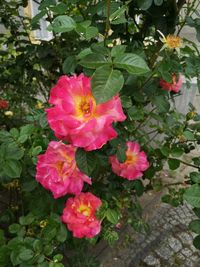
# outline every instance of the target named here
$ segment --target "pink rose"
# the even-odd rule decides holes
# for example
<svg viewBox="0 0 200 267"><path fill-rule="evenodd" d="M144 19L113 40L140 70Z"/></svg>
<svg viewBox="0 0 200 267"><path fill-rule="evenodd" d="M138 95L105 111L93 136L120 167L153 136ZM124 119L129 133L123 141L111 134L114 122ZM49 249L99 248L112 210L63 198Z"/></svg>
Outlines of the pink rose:
<svg viewBox="0 0 200 267"><path fill-rule="evenodd" d="M92 95L90 83L91 78L82 75L69 77L67 76L62 76L55 87L51 90L49 103L53 105L53 107L46 109L47 115L47 119L51 128L54 131L57 138L65 140L77 147L81 147L88 151L99 149L110 140L118 136L112 125L113 122L124 121L126 118L123 112L120 99L118 95L114 96L111 100L101 104L97 104L93 96Z"/></svg>
<svg viewBox="0 0 200 267"><path fill-rule="evenodd" d="M146 170L149 166L149 163L146 156L145 152L141 151L140 152L140 147L138 143L128 141L130 142L127 142L126 161L124 163L120 163L117 158L116 155L112 156L110 156L109 160L112 166L112 168L113 172L120 176L129 180L133 180L143 176L142 172Z"/></svg>
<svg viewBox="0 0 200 267"><path fill-rule="evenodd" d="M47 150L44 155L39 155L38 157L36 179L39 182L43 185L43 187L49 190L53 193L54 198L58 198L68 193L75 194L79 194L83 188L84 182L91 184L91 179L79 170L76 164L75 158L75 154L76 148L71 145L66 145L61 142L51 141L48 146Z"/></svg>
<svg viewBox="0 0 200 267"><path fill-rule="evenodd" d="M73 232L73 236L79 238L88 237L86 238L91 238L98 234L100 232L101 228L101 222L97 219L95 215L96 211L101 205L102 203L100 199L95 196L91 193L87 192L88 193L81 193L81 194L67 200L66 205L64 209L63 214L61 217L62 221L66 224L67 224L68 229Z"/></svg>
<svg viewBox="0 0 200 267"><path fill-rule="evenodd" d="M178 80L177 81L177 76L178 75L174 74L172 76L172 83L169 83L162 79L161 79L159 83L161 87L165 90L170 91L172 91L176 93L180 91L182 84L182 79L181 75L178 76Z"/></svg>

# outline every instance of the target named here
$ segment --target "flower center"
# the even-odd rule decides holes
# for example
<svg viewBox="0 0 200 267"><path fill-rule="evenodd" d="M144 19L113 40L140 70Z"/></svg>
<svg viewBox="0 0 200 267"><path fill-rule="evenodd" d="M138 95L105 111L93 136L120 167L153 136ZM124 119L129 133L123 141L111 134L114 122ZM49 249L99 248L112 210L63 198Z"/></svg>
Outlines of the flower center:
<svg viewBox="0 0 200 267"><path fill-rule="evenodd" d="M91 109L89 101L84 100L84 101L81 102L80 107L81 110L84 115L90 114L91 113Z"/></svg>
<svg viewBox="0 0 200 267"><path fill-rule="evenodd" d="M131 153L132 154L128 153L126 159L125 164L133 164L137 162L138 158L139 157L135 154Z"/></svg>
<svg viewBox="0 0 200 267"><path fill-rule="evenodd" d="M172 49L177 48L179 48L181 45L181 38L177 36L172 35L168 35L166 38L166 43L168 47Z"/></svg>
<svg viewBox="0 0 200 267"><path fill-rule="evenodd" d="M81 204L77 210L77 211L87 217L89 217L91 213L91 208L88 206L84 204Z"/></svg>
<svg viewBox="0 0 200 267"><path fill-rule="evenodd" d="M62 171L64 163L63 161L59 161L57 162L56 163L56 168L60 176L62 173Z"/></svg>

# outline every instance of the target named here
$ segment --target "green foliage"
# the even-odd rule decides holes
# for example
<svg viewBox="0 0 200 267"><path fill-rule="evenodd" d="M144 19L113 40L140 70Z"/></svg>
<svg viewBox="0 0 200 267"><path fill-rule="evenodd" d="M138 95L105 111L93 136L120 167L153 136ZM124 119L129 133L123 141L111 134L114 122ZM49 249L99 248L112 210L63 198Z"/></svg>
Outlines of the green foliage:
<svg viewBox="0 0 200 267"><path fill-rule="evenodd" d="M195 28L198 41L200 36L199 13L196 11L196 18L191 17L196 7L193 2L184 6L187 16L180 20L180 12L183 7L179 1L147 0L127 1L85 1L81 0L67 1L44 0L39 2L38 13L34 18L19 13L28 3L28 1L1 1L0 18L5 31L0 34L1 59L0 98L9 101L9 108L0 110L0 190L5 198L5 207L2 207L0 222L0 266L6 266L71 267L96 267L100 265L87 252L87 245L94 245L103 239L111 245L119 239L117 227L129 223L135 231L147 232L149 227L142 217L142 209L137 199L150 189L161 190L165 184L159 180L155 174L161 171L166 162L172 171L178 169L181 164L189 164L196 168L183 182L178 189L170 185L166 185L169 190L162 200L174 206L178 206L185 200L194 207L195 214L200 218L200 177L199 173L200 157L193 158L191 163L185 162L183 155L193 150L200 142L200 116L190 103L188 115L180 114L176 109L175 98L180 95L162 90L158 82L161 78L171 83L173 73L180 73L186 77L187 83L192 77L197 77L197 84L200 85L200 67L198 46L189 40L183 39L183 45L178 51L166 49L161 42L157 30L161 31L165 36L181 30L184 25ZM78 147L76 153L76 164L81 171L91 177L92 185L89 189L103 201L96 215L101 221L102 232L94 238L82 240L74 239L65 226L61 222L60 217L68 195L60 199L54 200L49 192L42 188L35 180L37 156L45 151L50 140L56 139L48 127L44 108L48 107L47 103L50 89L62 74L72 75L82 73L91 77L92 92L97 104L104 103L119 94L126 117L126 121L112 124L119 136L106 144L99 150L88 152ZM126 164L126 144L128 140L138 142L147 155L150 166L141 179L129 181L117 176L112 172L108 156L116 155L119 162ZM52 33L52 40L39 40L33 37L33 31L40 29L41 18L49 23L47 30ZM200 249L200 220L191 221L189 228L199 235L194 240L194 245ZM64 258L70 248L72 253L67 258ZM12 111L13 115L6 116L5 111ZM88 184L82 191L88 191ZM38 104L37 99L42 99L42 103Z"/></svg>

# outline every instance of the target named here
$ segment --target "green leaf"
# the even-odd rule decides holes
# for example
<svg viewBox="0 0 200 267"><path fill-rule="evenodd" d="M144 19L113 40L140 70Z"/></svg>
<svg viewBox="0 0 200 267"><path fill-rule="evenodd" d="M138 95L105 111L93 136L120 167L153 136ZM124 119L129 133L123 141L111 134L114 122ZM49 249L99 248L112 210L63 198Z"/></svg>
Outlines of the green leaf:
<svg viewBox="0 0 200 267"><path fill-rule="evenodd" d="M123 14L124 16L125 11L127 10L127 6L125 5L122 6L110 15L109 19L111 23L116 20L119 19Z"/></svg>
<svg viewBox="0 0 200 267"><path fill-rule="evenodd" d="M32 250L28 249L24 249L19 255L19 258L24 261L27 261L33 258L34 254Z"/></svg>
<svg viewBox="0 0 200 267"><path fill-rule="evenodd" d="M185 131L184 130L183 135L187 140L194 140L195 138L193 133L189 131Z"/></svg>
<svg viewBox="0 0 200 267"><path fill-rule="evenodd" d="M116 57L113 62L114 66L118 68L124 69L131 74L137 75L141 75L146 73L149 72L149 68L144 60L144 59L137 55L132 53L125 53Z"/></svg>
<svg viewBox="0 0 200 267"><path fill-rule="evenodd" d="M13 139L17 139L19 136L19 130L16 128L12 128L10 131L10 134L15 138Z"/></svg>
<svg viewBox="0 0 200 267"><path fill-rule="evenodd" d="M32 154L31 152L32 156L36 156L42 151L42 147L41 146L37 146L32 149Z"/></svg>
<svg viewBox="0 0 200 267"><path fill-rule="evenodd" d="M92 54L92 52L91 48L85 48L87 49L83 49L77 56L77 59L81 59L90 54Z"/></svg>
<svg viewBox="0 0 200 267"><path fill-rule="evenodd" d="M22 169L20 162L19 162L15 160L6 160L3 165L2 168L4 173L8 176L12 178L15 178L20 177Z"/></svg>
<svg viewBox="0 0 200 267"><path fill-rule="evenodd" d="M118 223L119 219L119 214L116 210L110 209L109 208L106 212L106 217L108 221L115 225L116 224Z"/></svg>
<svg viewBox="0 0 200 267"><path fill-rule="evenodd" d="M142 10L146 10L150 8L153 2L153 0L137 0L137 3L140 9L141 8Z"/></svg>
<svg viewBox="0 0 200 267"><path fill-rule="evenodd" d="M133 106L127 110L128 114L130 118L131 119L136 121L139 120L143 120L144 118L144 114L143 109L140 108L135 106Z"/></svg>
<svg viewBox="0 0 200 267"><path fill-rule="evenodd" d="M44 10L40 11L37 15L33 17L31 21L31 25L37 24L39 21L39 20L43 18L47 12L47 10Z"/></svg>
<svg viewBox="0 0 200 267"><path fill-rule="evenodd" d="M62 243L66 241L67 237L67 229L62 223L58 232L57 231L56 239L60 242Z"/></svg>
<svg viewBox="0 0 200 267"><path fill-rule="evenodd" d="M199 235L195 237L193 241L193 245L198 249L200 249L200 235Z"/></svg>
<svg viewBox="0 0 200 267"><path fill-rule="evenodd" d="M52 31L52 30L56 33L60 33L69 32L75 29L76 28L76 24L74 20L70 17L66 15L60 15L62 16L57 16L53 21L47 28L47 30Z"/></svg>
<svg viewBox="0 0 200 267"><path fill-rule="evenodd" d="M97 36L98 34L98 28L94 27L95 26L91 26L87 28L84 35L87 41L88 40L89 40Z"/></svg>
<svg viewBox="0 0 200 267"><path fill-rule="evenodd" d="M183 149L179 147L174 147L176 148L172 148L171 151L171 155L174 157L178 157L182 156L184 152Z"/></svg>
<svg viewBox="0 0 200 267"><path fill-rule="evenodd" d="M162 154L166 157L168 157L170 152L170 148L169 147L165 145L166 146L161 147L160 150Z"/></svg>
<svg viewBox="0 0 200 267"><path fill-rule="evenodd" d="M190 187L191 188L186 189L186 190L183 196L186 201L194 207L196 208L200 208L200 186L197 184L195 184Z"/></svg>
<svg viewBox="0 0 200 267"><path fill-rule="evenodd" d="M22 135L20 135L19 139L18 137L18 142L22 144L26 142L29 136L26 134Z"/></svg>
<svg viewBox="0 0 200 267"><path fill-rule="evenodd" d="M24 154L24 151L20 148L19 148L17 144L13 142L14 143L8 143L10 144L5 143L1 145L1 150L3 147L4 154L4 158L7 160L18 160L22 158Z"/></svg>
<svg viewBox="0 0 200 267"><path fill-rule="evenodd" d="M190 175L191 180L195 183L200 183L200 173L198 172L191 172Z"/></svg>
<svg viewBox="0 0 200 267"><path fill-rule="evenodd" d="M126 47L126 45L117 45L113 47L111 51L111 55L112 57L116 57L125 53Z"/></svg>
<svg viewBox="0 0 200 267"><path fill-rule="evenodd" d="M119 162L121 163L125 162L126 158L126 154L127 146L125 145L119 145L119 147L118 147L116 155Z"/></svg>
<svg viewBox="0 0 200 267"><path fill-rule="evenodd" d="M19 224L13 223L15 224L11 224L9 227L9 232L12 233L18 233L20 231L21 227Z"/></svg>
<svg viewBox="0 0 200 267"><path fill-rule="evenodd" d="M32 134L35 130L35 126L32 124L27 124L29 125L22 126L20 129L20 135L28 135L28 136L32 135Z"/></svg>
<svg viewBox="0 0 200 267"><path fill-rule="evenodd" d="M134 183L134 187L136 191L137 196L142 196L142 195L144 191L144 186L141 180L135 180Z"/></svg>
<svg viewBox="0 0 200 267"><path fill-rule="evenodd" d="M75 73L75 69L77 64L76 57L74 56L68 56L63 63L62 68L64 74Z"/></svg>
<svg viewBox="0 0 200 267"><path fill-rule="evenodd" d="M61 261L63 259L63 255L62 254L58 254L54 256L53 259L55 261Z"/></svg>
<svg viewBox="0 0 200 267"><path fill-rule="evenodd" d="M28 215L20 217L19 219L19 223L22 225L30 225L34 220L34 216L32 214L28 214Z"/></svg>
<svg viewBox="0 0 200 267"><path fill-rule="evenodd" d="M76 152L76 162L78 167L81 171L89 176L90 176L96 165L96 162L94 156L92 152L86 152L84 149L78 148Z"/></svg>
<svg viewBox="0 0 200 267"><path fill-rule="evenodd" d="M83 57L79 63L82 66L88 68L95 69L103 65L107 65L110 64L106 59L103 54L92 53L87 55L84 58Z"/></svg>
<svg viewBox="0 0 200 267"><path fill-rule="evenodd" d="M179 169L180 163L181 162L177 159L169 159L168 162L169 168L172 170L176 170L178 167Z"/></svg>
<svg viewBox="0 0 200 267"><path fill-rule="evenodd" d="M168 112L170 108L170 104L168 100L162 95L158 95L160 96L156 96L153 98L152 99L153 104L156 106L159 112L164 113Z"/></svg>
<svg viewBox="0 0 200 267"><path fill-rule="evenodd" d="M198 234L200 234L200 220L193 220L189 225L189 229Z"/></svg>
<svg viewBox="0 0 200 267"><path fill-rule="evenodd" d="M163 0L154 0L155 5L160 6L163 4Z"/></svg>
<svg viewBox="0 0 200 267"><path fill-rule="evenodd" d="M98 68L95 72L92 77L91 83L92 89L92 93L97 103L97 104L105 102L109 100L119 92L122 88L124 83L124 79L122 74L120 71L112 69L111 67L107 66L103 66Z"/></svg>

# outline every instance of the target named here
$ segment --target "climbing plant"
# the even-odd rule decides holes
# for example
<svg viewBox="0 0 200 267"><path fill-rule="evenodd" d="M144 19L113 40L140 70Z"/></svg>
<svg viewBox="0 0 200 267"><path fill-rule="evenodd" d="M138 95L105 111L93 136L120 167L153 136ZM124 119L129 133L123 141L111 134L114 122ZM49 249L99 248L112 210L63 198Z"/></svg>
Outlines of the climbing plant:
<svg viewBox="0 0 200 267"><path fill-rule="evenodd" d="M33 1L38 7L38 13L33 18L25 13L23 8L30 8L30 1L0 1L2 32L0 36L1 53L0 102L1 129L0 134L0 155L1 203L0 234L1 238L0 259L1 266L37 266L41 267L78 266L92 267L100 265L89 253L91 247L105 240L111 245L118 240L121 227L128 223L135 231L148 231L148 226L143 217L139 197L150 190L160 190L167 185L159 177L164 167L174 171L184 164L196 168L181 183L167 184L168 191L162 200L174 206L180 205L186 200L194 207L194 211L200 218L200 161L198 157L193 158L191 163L184 160L184 155L197 148L200 141L200 115L191 102L187 114L182 114L176 104L176 99L190 89L191 78L196 78L198 89L200 68L198 43L199 39L199 1L170 0L88 1L84 0L58 1L51 0ZM34 35L34 30L40 30L42 20L46 21L48 26L44 29L52 34L50 40L37 39ZM197 42L180 37L185 25L195 28ZM198 234L194 241L195 247L200 248L200 220L194 220L189 227Z"/></svg>

